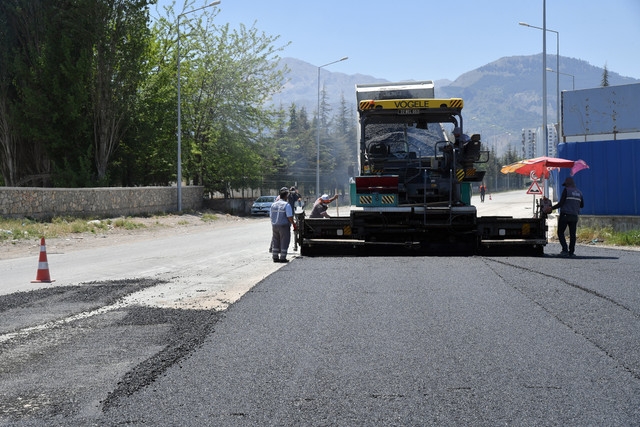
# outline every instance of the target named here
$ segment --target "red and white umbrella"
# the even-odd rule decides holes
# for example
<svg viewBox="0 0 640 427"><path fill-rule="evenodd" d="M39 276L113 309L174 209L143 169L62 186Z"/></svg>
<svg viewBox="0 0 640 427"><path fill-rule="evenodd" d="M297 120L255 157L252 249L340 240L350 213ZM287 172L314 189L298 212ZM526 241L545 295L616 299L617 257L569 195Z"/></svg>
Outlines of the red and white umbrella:
<svg viewBox="0 0 640 427"><path fill-rule="evenodd" d="M543 156L535 158L522 160L502 167L500 171L504 174L512 173L514 172L523 175L529 175L533 181L542 178L548 179L551 170L562 168L572 168L572 175L581 170L589 167L582 159L577 161ZM573 168L576 168L575 172L573 172Z"/></svg>

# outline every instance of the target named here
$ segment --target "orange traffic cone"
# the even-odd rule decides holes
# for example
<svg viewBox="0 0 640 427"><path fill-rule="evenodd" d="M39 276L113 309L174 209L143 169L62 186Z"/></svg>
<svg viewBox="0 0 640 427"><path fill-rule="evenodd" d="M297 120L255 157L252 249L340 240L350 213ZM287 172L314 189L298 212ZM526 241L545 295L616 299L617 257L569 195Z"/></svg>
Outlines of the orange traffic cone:
<svg viewBox="0 0 640 427"><path fill-rule="evenodd" d="M39 259L37 274L36 279L30 282L33 283L50 283L54 281L50 277L46 252L45 238L42 236L41 241Z"/></svg>

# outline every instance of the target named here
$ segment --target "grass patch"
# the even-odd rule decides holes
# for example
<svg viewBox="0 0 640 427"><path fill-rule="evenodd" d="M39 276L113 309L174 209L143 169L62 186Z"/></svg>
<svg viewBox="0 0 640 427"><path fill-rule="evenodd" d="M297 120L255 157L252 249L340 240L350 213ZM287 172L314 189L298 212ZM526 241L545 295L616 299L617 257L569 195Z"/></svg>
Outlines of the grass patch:
<svg viewBox="0 0 640 427"><path fill-rule="evenodd" d="M116 227L122 228L128 230L132 230L146 227L144 224L136 222L129 218L118 218L113 222L113 226Z"/></svg>
<svg viewBox="0 0 640 427"><path fill-rule="evenodd" d="M48 236L51 231L51 227L47 224L40 223L36 221L28 219L0 219L0 241L6 241L35 238L45 235L42 233L47 233Z"/></svg>
<svg viewBox="0 0 640 427"><path fill-rule="evenodd" d="M202 215L202 221L207 222L212 222L218 220L218 219L217 215L209 213L206 213Z"/></svg>
<svg viewBox="0 0 640 427"><path fill-rule="evenodd" d="M577 241L581 243L603 244L619 246L640 246L640 230L634 230L622 232L615 232L612 227L605 227L601 228L591 227L578 227L577 233Z"/></svg>
<svg viewBox="0 0 640 427"><path fill-rule="evenodd" d="M187 212L182 212L178 214L173 214L162 212L158 213L133 217L123 217L115 219L102 219L63 217L55 217L49 220L36 220L25 218L10 219L0 217L0 242L33 239L44 237L49 238L63 237L71 234L94 233L106 232L113 227L124 230L133 230L147 228L146 224L136 220L140 218L157 218L150 226L162 226L162 219L174 215L183 215ZM203 213L200 219L205 222L217 221L220 217L213 213ZM180 219L178 225L189 225L188 219Z"/></svg>
<svg viewBox="0 0 640 427"><path fill-rule="evenodd" d="M61 217L55 217L48 221L38 221L30 219L16 219L0 218L0 241L8 241L30 239L45 237L46 238L52 238L64 236L72 234L91 233L96 233L106 231L111 227L121 227L129 230L144 227L144 224L138 223L133 220L128 218L120 219L113 221L109 219L103 220L81 218Z"/></svg>

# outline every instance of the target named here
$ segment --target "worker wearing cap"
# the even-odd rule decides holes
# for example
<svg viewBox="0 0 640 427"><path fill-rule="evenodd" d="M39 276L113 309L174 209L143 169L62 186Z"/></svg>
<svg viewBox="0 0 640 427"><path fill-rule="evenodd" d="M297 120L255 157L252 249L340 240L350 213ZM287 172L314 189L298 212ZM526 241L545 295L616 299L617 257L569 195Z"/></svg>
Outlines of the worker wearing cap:
<svg viewBox="0 0 640 427"><path fill-rule="evenodd" d="M301 202L301 197L297 190L295 186L291 186L288 197L288 201L291 205L294 212L295 214L296 203Z"/></svg>
<svg viewBox="0 0 640 427"><path fill-rule="evenodd" d="M463 133L460 127L455 127L453 131L453 133L455 141L455 145L458 146L462 145L470 140L469 136Z"/></svg>
<svg viewBox="0 0 640 427"><path fill-rule="evenodd" d="M337 194L330 198L327 194L323 194L320 198L318 198L314 204L313 208L310 215L310 218L327 218L331 217L327 214L328 204L337 199L338 198Z"/></svg>
<svg viewBox="0 0 640 427"><path fill-rule="evenodd" d="M582 192L576 186L573 178L567 177L563 183L564 188L559 202L551 207L551 211L560 208L560 215L558 218L557 235L562 247L561 256L565 257L570 256L574 256L574 252L577 238L576 233L580 209L584 207L584 202ZM568 247L565 236L565 232L567 227L569 228L569 235L570 239Z"/></svg>
<svg viewBox="0 0 640 427"><path fill-rule="evenodd" d="M293 211L291 206L288 202L289 189L286 187L281 187L279 194L279 198L271 205L270 216L272 227L272 251L273 262L277 262L284 263L288 262L287 258L287 252L290 242L291 236L290 227L292 224L295 231L297 229L293 219Z"/></svg>

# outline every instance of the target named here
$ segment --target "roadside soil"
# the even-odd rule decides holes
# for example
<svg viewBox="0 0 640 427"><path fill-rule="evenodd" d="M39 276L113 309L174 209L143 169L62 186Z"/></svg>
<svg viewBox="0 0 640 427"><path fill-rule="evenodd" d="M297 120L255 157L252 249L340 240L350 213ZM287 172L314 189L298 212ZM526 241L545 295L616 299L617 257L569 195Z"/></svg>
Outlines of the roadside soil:
<svg viewBox="0 0 640 427"><path fill-rule="evenodd" d="M142 226L131 229L110 225L107 229L94 232L74 233L58 237L46 238L45 243L47 252L68 251L94 248L129 242L131 241L152 239L179 233L196 233L204 229L209 230L213 228L226 227L246 221L253 221L260 220L260 218L240 217L222 213L207 212L206 218L202 212L189 214L173 215L173 214L149 217L135 217L126 219ZM36 238L0 241L0 260L32 256L37 256L40 250L40 238ZM115 223L118 218L111 218L111 224ZM215 215L214 220L211 215Z"/></svg>

